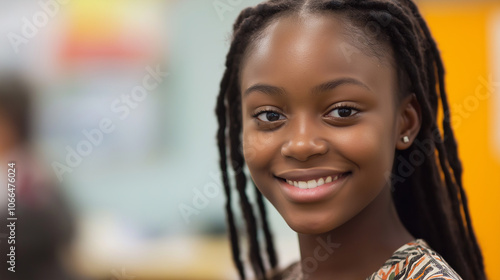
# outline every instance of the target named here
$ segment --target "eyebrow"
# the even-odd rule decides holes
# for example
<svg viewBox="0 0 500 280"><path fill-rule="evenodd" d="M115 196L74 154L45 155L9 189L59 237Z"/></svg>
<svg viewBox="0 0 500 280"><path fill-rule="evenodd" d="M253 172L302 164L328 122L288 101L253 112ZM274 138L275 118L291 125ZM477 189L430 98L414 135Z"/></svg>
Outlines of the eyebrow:
<svg viewBox="0 0 500 280"><path fill-rule="evenodd" d="M346 84L348 84L360 86L370 91L372 90L367 86L367 85L360 81L356 79L352 78L340 78L323 83L315 87L312 91L313 93L317 94L332 90L337 87Z"/></svg>
<svg viewBox="0 0 500 280"><path fill-rule="evenodd" d="M244 95L244 96L248 96L250 93L255 92L261 92L265 94L272 95L283 95L285 94L285 90L281 87L277 87L265 84L257 84L252 86L245 90Z"/></svg>
<svg viewBox="0 0 500 280"><path fill-rule="evenodd" d="M371 90L367 85L360 81L356 79L352 78L338 78L340 79L331 80L314 87L311 93L318 94L323 93L327 91L332 90L337 87L346 84L350 84L360 86L370 91ZM285 95L285 88L264 84L256 84L245 90L244 95L245 97L253 92L259 92L270 95Z"/></svg>

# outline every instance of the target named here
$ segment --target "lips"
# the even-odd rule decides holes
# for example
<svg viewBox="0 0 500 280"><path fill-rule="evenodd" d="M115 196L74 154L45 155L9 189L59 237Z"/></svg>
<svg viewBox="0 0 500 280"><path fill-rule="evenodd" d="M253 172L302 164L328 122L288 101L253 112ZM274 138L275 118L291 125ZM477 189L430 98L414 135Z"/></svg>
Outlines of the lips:
<svg viewBox="0 0 500 280"><path fill-rule="evenodd" d="M290 185L303 189L309 189L317 187L329 182L335 181L349 174L351 172L343 172L335 170L327 169L297 169L283 172L276 174L276 178L286 181Z"/></svg>
<svg viewBox="0 0 500 280"><path fill-rule="evenodd" d="M347 171L342 171L330 169L299 169L278 173L274 176L278 179L283 194L290 200L295 202L304 203L318 201L330 196L337 192L344 184L344 183L351 172Z"/></svg>
<svg viewBox="0 0 500 280"><path fill-rule="evenodd" d="M332 176L323 177L318 179L314 179L305 181L299 181L301 180L296 181L288 179L284 179L288 184L303 189L310 189L315 188L339 179L346 175L348 173L343 173L343 174Z"/></svg>

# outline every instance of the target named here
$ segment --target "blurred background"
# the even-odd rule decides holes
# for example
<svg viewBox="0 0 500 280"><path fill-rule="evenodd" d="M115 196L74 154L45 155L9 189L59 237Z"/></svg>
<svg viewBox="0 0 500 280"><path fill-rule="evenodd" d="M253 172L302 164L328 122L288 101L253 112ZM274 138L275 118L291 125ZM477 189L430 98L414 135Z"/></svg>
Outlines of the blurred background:
<svg viewBox="0 0 500 280"><path fill-rule="evenodd" d="M0 99L0 179L7 178L7 162L16 159L17 230L19 279L236 279L225 232L224 197L219 177L215 136L217 127L214 109L233 22L243 7L258 4L258 0L20 0L14 1L0 0L0 68L2 93L14 89L18 96ZM453 109L452 116L464 169L464 179L475 229L484 254L489 279L500 279L500 205L500 96L500 3L496 1L418 1L442 52L447 71L449 101ZM299 258L296 236L269 205L270 219L275 235L282 267ZM36 267L23 267L22 255L46 259ZM3 225L0 231L0 247L3 258L9 233ZM7 195L2 192L0 207L7 210ZM31 87L15 79L15 75L23 77ZM25 126L31 133L25 134L16 129ZM3 261L0 274L7 269Z"/></svg>

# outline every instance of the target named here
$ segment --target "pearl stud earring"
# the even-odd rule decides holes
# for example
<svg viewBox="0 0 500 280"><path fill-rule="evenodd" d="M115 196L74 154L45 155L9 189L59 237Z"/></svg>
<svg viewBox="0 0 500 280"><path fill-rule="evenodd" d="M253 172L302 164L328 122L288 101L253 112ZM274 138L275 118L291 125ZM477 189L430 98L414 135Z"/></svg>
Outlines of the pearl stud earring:
<svg viewBox="0 0 500 280"><path fill-rule="evenodd" d="M408 136L404 136L403 139L403 143L405 143L405 144L410 142L409 137Z"/></svg>

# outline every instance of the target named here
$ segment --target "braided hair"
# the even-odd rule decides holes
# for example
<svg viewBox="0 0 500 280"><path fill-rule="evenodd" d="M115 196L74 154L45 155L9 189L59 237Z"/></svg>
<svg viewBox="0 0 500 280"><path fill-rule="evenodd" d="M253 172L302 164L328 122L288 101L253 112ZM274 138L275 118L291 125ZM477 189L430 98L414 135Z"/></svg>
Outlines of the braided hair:
<svg viewBox="0 0 500 280"><path fill-rule="evenodd" d="M450 113L444 81L445 72L439 51L427 25L415 4L409 0L270 0L242 11L233 26L233 36L225 64L226 68L220 86L216 109L219 126L217 136L223 184L227 200L225 206L233 259L241 279L245 279L246 275L241 255L240 240L232 205L232 194L231 181L235 184L245 222L249 249L248 257L255 276L259 279L266 279L267 271L277 269L277 258L266 215L266 211L262 195L253 184L259 216L255 215L253 205L247 195L247 177L243 170L245 163L241 148L242 117L241 113L240 70L249 47L271 21L286 14L306 12L329 12L345 16L359 30L371 26L378 31L372 39L379 43L388 43L392 48L401 87L407 87L406 92L414 93L421 108L421 128L412 146L404 151L396 151L391 179L393 190L393 199L400 219L414 237L425 239L465 280L486 279L482 255L474 233L462 181L462 166L458 156L457 147L450 120ZM410 160L416 162L410 172L401 168L401 163ZM234 180L230 180L228 169L229 160L234 172ZM259 239L261 233L265 238L265 251L261 249Z"/></svg>

